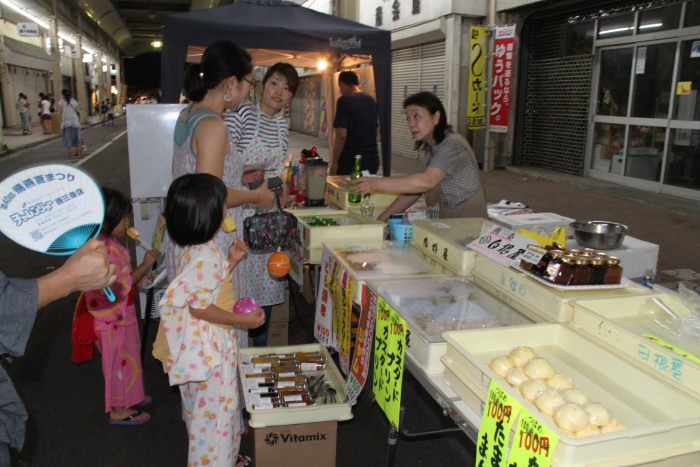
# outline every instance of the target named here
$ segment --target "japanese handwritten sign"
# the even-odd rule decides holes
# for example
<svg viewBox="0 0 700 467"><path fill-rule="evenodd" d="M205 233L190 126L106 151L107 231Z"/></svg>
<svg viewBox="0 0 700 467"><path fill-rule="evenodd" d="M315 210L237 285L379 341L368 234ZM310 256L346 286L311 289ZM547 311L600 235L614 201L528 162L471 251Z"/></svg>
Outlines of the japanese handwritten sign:
<svg viewBox="0 0 700 467"><path fill-rule="evenodd" d="M532 240L503 227L495 225L493 227L469 244L468 247L484 255L505 266L509 266L514 260L518 260L524 254Z"/></svg>
<svg viewBox="0 0 700 467"><path fill-rule="evenodd" d="M329 277L333 277L332 273L337 266L330 250L325 247L322 254L321 271L321 275L316 300L316 310L314 326L314 338L322 345L333 348L337 350L337 336L334 334L332 321L333 317L333 304L330 296L328 282Z"/></svg>
<svg viewBox="0 0 700 467"><path fill-rule="evenodd" d="M362 289L361 306L361 310L355 343L355 349L352 362L350 374L346 382L345 390L348 397L351 402L355 401L365 384L369 369L376 319L377 295L369 290L367 286L363 284Z"/></svg>
<svg viewBox="0 0 700 467"><path fill-rule="evenodd" d="M467 89L468 98L467 107L467 125L469 129L482 129L485 125L485 109L486 69L486 54L485 27L479 26L470 26L469 73Z"/></svg>
<svg viewBox="0 0 700 467"><path fill-rule="evenodd" d="M331 294L333 305L333 330L337 337L340 369L346 375L349 370L349 362L351 334L352 294L353 281L342 265L337 262L333 272L329 275L328 282L329 290Z"/></svg>
<svg viewBox="0 0 700 467"><path fill-rule="evenodd" d="M558 441L558 435L539 420L524 407L521 412L508 459L508 467L546 467L550 465L554 450Z"/></svg>
<svg viewBox="0 0 700 467"><path fill-rule="evenodd" d="M508 129L510 100L512 81L514 50L515 25L496 27L493 60L493 64L491 84L490 131L493 132L505 133Z"/></svg>
<svg viewBox="0 0 700 467"><path fill-rule="evenodd" d="M398 429L400 412L406 333L406 321L380 297L377 298L376 327L374 345L375 356L374 363L373 393L376 401L387 417L390 423Z"/></svg>
<svg viewBox="0 0 700 467"><path fill-rule="evenodd" d="M522 408L521 404L515 399L494 380L491 380L478 435L476 442L476 467L489 466L505 466L512 428Z"/></svg>

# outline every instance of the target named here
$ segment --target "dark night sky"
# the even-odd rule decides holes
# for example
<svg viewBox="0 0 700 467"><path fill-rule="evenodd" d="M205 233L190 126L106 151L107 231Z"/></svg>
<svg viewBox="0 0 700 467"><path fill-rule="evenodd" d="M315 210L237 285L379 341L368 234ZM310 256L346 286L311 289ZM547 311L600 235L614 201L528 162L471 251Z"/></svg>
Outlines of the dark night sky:
<svg viewBox="0 0 700 467"><path fill-rule="evenodd" d="M124 77L129 90L130 95L136 93L140 90L150 90L160 88L161 70L161 52L149 52L137 56L137 57L124 59Z"/></svg>

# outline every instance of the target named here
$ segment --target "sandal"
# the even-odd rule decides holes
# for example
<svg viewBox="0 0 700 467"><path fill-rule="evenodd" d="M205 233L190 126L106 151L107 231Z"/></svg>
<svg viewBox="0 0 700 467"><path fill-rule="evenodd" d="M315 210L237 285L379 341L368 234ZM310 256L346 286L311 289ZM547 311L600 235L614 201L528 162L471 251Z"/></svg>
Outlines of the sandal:
<svg viewBox="0 0 700 467"><path fill-rule="evenodd" d="M135 413L127 416L122 419L115 420L111 419L109 421L110 426L111 425L136 426L146 424L150 419L150 414L139 409L137 409ZM146 415L146 418L141 420L135 420L142 415Z"/></svg>
<svg viewBox="0 0 700 467"><path fill-rule="evenodd" d="M252 462L252 458L248 456L239 454L237 459L236 466L237 467L245 467L250 466Z"/></svg>
<svg viewBox="0 0 700 467"><path fill-rule="evenodd" d="M151 402L152 404L152 400L151 396L147 395L145 395L144 400L139 403L134 405L133 407L143 408L146 407L150 406Z"/></svg>

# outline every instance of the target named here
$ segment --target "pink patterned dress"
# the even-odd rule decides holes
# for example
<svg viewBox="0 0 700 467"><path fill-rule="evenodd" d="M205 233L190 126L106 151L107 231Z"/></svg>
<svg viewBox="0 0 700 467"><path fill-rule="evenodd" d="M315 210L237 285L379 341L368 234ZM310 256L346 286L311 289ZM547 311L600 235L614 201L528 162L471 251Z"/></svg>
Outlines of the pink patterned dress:
<svg viewBox="0 0 700 467"><path fill-rule="evenodd" d="M131 260L127 251L115 238L101 235L98 237L106 243L109 261L117 266L117 279L111 287L116 298L115 302L110 302L102 290L85 292L85 300L88 310L94 318L95 331L98 337L96 344L101 354L102 366L105 383L105 411L110 413L113 407L130 407L144 401L144 392L140 352L140 339L135 309L133 300Z"/></svg>
<svg viewBox="0 0 700 467"><path fill-rule="evenodd" d="M182 248L177 267L177 275L171 283L159 304L162 324L170 353L166 365L170 383L179 387L182 399L183 418L187 426L189 436L188 457L188 466L235 466L240 444L242 424L238 390L237 365L238 346L236 331L230 326L218 325L196 318L189 313L190 306L202 309L214 304L233 302L233 289L227 270L229 264L213 240L205 244Z"/></svg>

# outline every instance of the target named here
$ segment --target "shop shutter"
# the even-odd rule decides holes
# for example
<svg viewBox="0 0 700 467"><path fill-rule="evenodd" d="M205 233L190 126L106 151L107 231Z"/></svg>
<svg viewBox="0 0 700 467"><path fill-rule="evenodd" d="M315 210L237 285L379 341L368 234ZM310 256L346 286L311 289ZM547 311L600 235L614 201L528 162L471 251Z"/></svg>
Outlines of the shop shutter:
<svg viewBox="0 0 700 467"><path fill-rule="evenodd" d="M392 144L392 154L416 159L421 157L422 151L414 151L415 143L411 138L407 128L403 104L404 98L419 91L426 91L435 92L442 100L444 92L445 61L444 57L445 49L444 42L441 42L396 50L392 51L392 126L391 130Z"/></svg>

